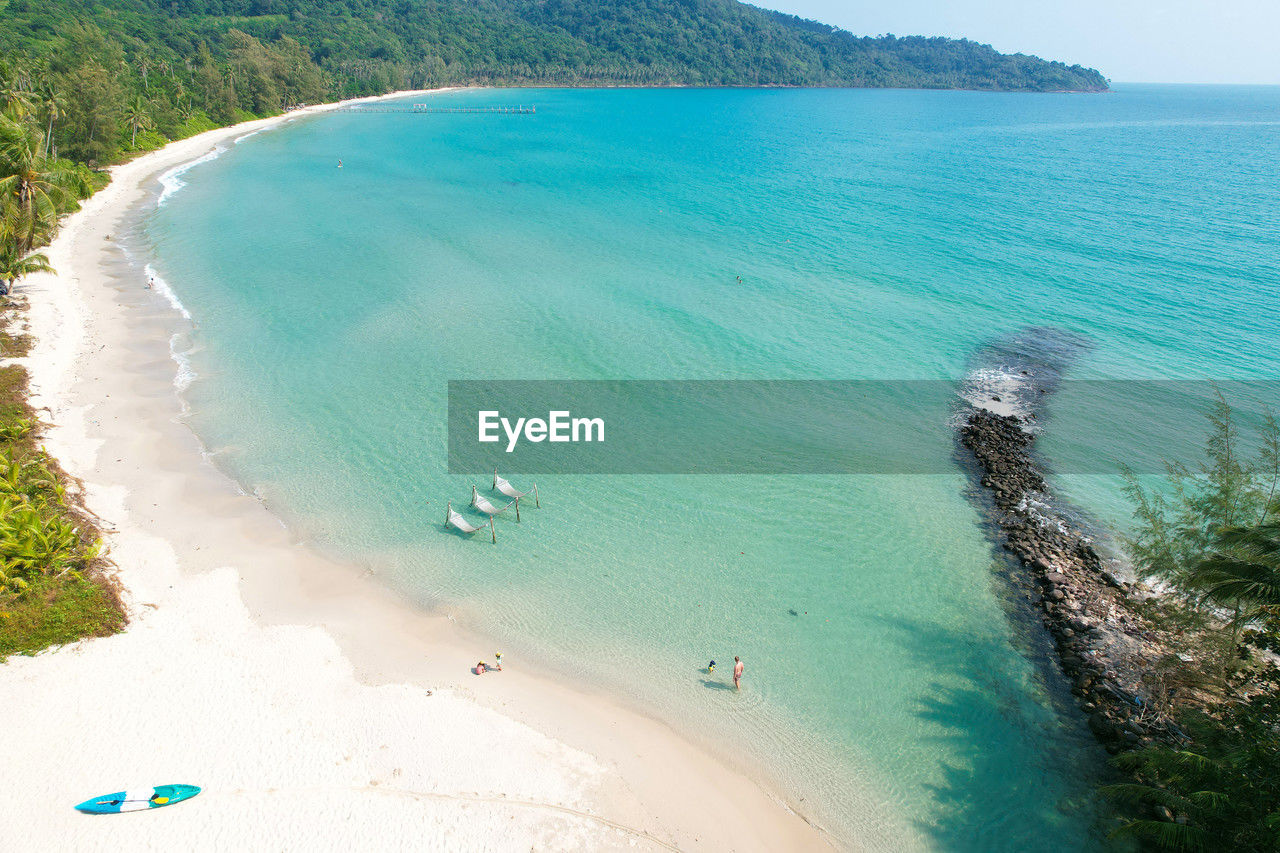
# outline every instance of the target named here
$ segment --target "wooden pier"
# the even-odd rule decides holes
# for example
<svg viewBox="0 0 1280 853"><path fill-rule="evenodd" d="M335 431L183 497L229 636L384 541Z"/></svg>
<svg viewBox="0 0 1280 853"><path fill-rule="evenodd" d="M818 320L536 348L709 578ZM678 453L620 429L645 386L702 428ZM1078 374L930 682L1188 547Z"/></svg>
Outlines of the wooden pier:
<svg viewBox="0 0 1280 853"><path fill-rule="evenodd" d="M483 107L439 107L426 104L414 104L408 107L394 106L369 106L357 105L343 108L339 112L354 113L389 113L412 114L500 114L505 115L536 114L536 106L514 105Z"/></svg>

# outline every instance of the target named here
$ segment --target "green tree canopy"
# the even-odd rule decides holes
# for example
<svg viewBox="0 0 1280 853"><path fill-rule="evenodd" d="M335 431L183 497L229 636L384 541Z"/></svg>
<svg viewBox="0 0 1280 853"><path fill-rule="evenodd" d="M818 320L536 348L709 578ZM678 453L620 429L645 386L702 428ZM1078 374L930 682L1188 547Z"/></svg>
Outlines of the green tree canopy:
<svg viewBox="0 0 1280 853"><path fill-rule="evenodd" d="M938 38L859 37L833 27L727 0L204 0L8 0L0 17L0 54L13 60L0 78L0 103L16 116L36 115L64 155L83 162L108 163L146 138L132 104L142 96L159 141L181 137L208 119L221 125L252 115L275 114L296 104L440 85L669 85L906 87L1030 91L1102 91L1108 83L1097 71L1022 55L1006 55L973 41ZM63 103L53 104L41 94L50 89L63 93Z"/></svg>

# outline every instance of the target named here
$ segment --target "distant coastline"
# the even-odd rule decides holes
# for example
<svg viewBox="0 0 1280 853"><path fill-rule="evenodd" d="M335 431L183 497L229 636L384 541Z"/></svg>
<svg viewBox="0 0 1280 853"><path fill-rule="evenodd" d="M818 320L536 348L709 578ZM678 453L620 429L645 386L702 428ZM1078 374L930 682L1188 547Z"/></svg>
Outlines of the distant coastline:
<svg viewBox="0 0 1280 853"><path fill-rule="evenodd" d="M101 165L210 128L283 111L297 104L444 86L682 86L902 88L1026 92L1106 92L1110 82L1096 69L1020 53L1002 53L973 39L894 35L860 36L831 25L741 3L704 0L591 0L570 4L471 4L450 0L428 7L371 0L356 15L340 0L315 0L290 14L215 14L196 3L149 7L121 0L102 0L93 16L71 0L52 0L38 4L10 2L0 34L0 53L14 64L19 81L29 68L43 69L32 88L75 92L52 123L61 155L70 160ZM73 57L58 70L44 68L46 56ZM119 138L98 128L100 114L120 128Z"/></svg>

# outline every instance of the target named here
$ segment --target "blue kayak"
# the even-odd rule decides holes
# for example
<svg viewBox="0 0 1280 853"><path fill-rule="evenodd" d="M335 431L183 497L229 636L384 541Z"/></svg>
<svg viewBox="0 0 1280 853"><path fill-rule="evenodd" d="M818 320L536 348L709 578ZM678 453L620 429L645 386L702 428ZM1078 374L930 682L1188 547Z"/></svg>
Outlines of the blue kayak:
<svg viewBox="0 0 1280 853"><path fill-rule="evenodd" d="M200 787L189 785L164 785L156 787L117 792L93 798L77 805L76 809L82 812L96 814L110 814L142 810L161 807L192 798L201 792Z"/></svg>

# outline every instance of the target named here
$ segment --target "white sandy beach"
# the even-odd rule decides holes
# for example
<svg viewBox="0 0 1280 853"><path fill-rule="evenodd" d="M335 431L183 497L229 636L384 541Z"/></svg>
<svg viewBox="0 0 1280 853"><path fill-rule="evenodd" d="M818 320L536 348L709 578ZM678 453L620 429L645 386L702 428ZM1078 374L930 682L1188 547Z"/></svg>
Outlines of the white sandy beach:
<svg viewBox="0 0 1280 853"><path fill-rule="evenodd" d="M8 732L5 771L0 777L0 849L8 851L96 850L596 850L617 849L788 850L829 849L827 838L753 780L674 734L668 727L613 700L524 670L513 658L504 672L475 677L468 668L493 650L440 615L425 614L350 567L333 564L299 544L258 501L241 493L201 455L198 441L182 421L168 346L169 308L142 283L115 279L120 253L112 238L131 209L153 197L158 175L245 134L297 118L296 113L204 133L113 169L113 182L70 218L47 253L59 274L34 276L19 284L35 345L27 360L34 404L48 423L44 444L84 486L87 507L100 516L132 621L124 633L0 664L0 698ZM72 806L95 794L168 783L202 785L201 796L170 808L118 816L82 816Z"/></svg>

